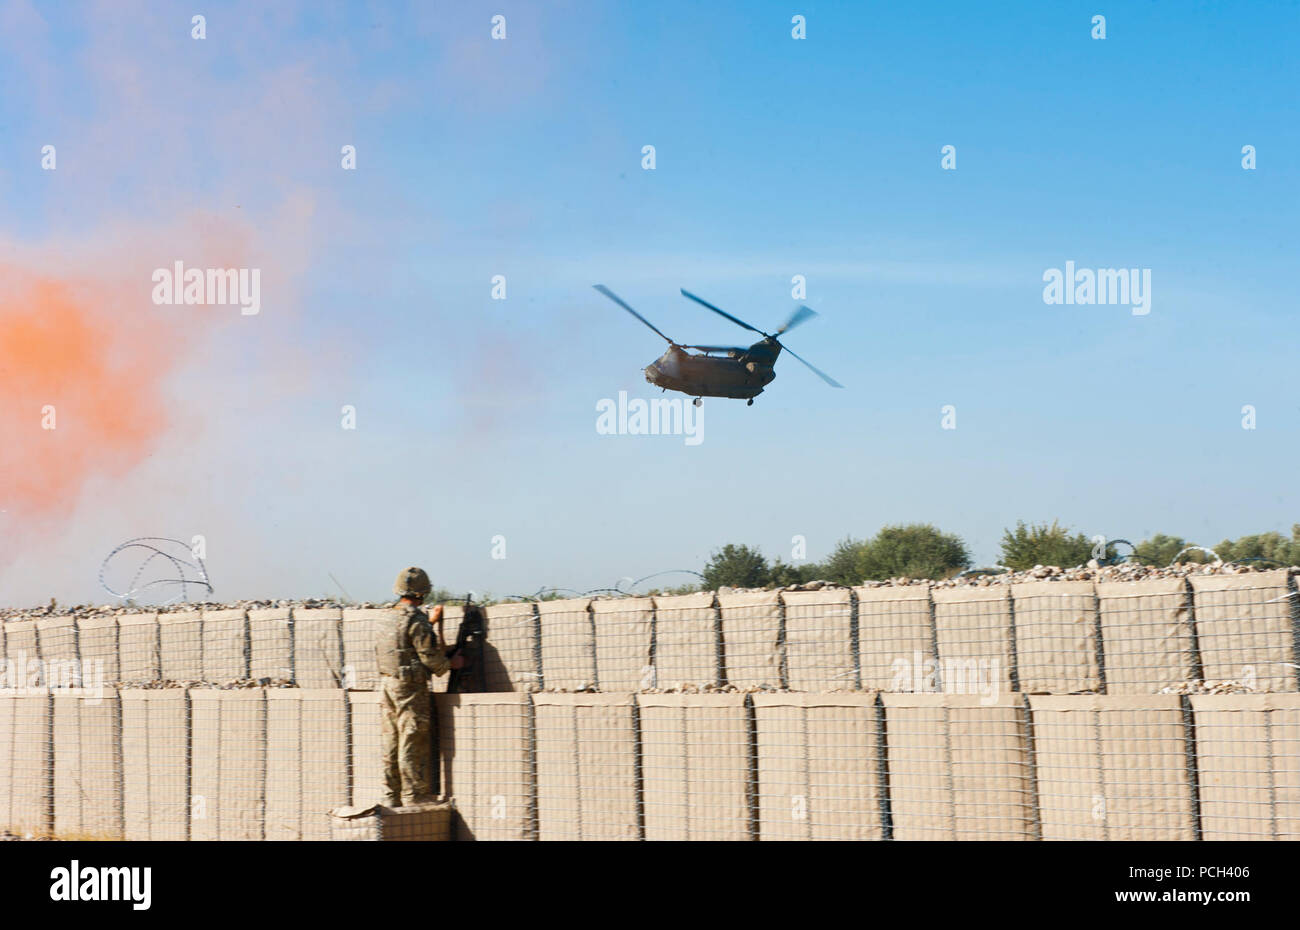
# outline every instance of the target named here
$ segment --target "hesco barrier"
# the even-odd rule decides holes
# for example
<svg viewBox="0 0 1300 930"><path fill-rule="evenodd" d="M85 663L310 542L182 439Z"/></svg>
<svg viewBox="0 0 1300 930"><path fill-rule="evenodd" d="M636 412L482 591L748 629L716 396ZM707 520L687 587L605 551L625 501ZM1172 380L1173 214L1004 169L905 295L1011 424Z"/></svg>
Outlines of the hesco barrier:
<svg viewBox="0 0 1300 930"><path fill-rule="evenodd" d="M758 816L758 837L764 840L882 840L888 808L884 783L884 742L879 703L875 694L758 694L752 696L755 722Z"/></svg>
<svg viewBox="0 0 1300 930"><path fill-rule="evenodd" d="M1191 576L1194 595L1195 626L1201 662L1207 678L1254 678L1256 691L1295 691L1297 684L1297 640L1300 636L1295 620L1296 593L1289 573L1283 569L1249 576Z"/></svg>
<svg viewBox="0 0 1300 930"><path fill-rule="evenodd" d="M639 838L637 724L634 698L629 694L538 694L533 696L536 779L537 835L540 840L634 840Z"/></svg>
<svg viewBox="0 0 1300 930"><path fill-rule="evenodd" d="M535 839L537 834L536 813L535 746L532 703L527 693L487 693L483 694L440 694L435 699L438 734L437 751L441 792L456 799L455 831L458 839L509 840ZM378 726L378 717L370 725Z"/></svg>
<svg viewBox="0 0 1300 930"><path fill-rule="evenodd" d="M1004 695L991 700L971 695L829 693L641 694L491 693L435 696L440 789L455 799L458 838L490 840L1141 839L1300 839L1300 694L1224 695ZM320 839L328 836L326 810L348 803L371 804L380 798L378 693L330 689L168 689L0 695L0 827L20 834L139 839Z"/></svg>
<svg viewBox="0 0 1300 930"><path fill-rule="evenodd" d="M439 787L457 800L456 833L460 839L1300 839L1300 707L1295 665L1300 635L1295 581L1288 571L1127 582L1040 582L964 587L890 586L511 603L487 607L486 694L434 694ZM207 609L154 613L49 617L0 624L7 691L0 692L0 827L22 834L141 839L313 839L327 836L329 807L373 803L383 794L373 640L381 609ZM1201 681L1256 693L1195 694ZM463 612L449 605L445 624L450 639Z"/></svg>
<svg viewBox="0 0 1300 930"><path fill-rule="evenodd" d="M755 790L752 758L753 735L744 694L645 694L637 696L641 729L640 754L644 838L648 840L737 840L753 838Z"/></svg>
<svg viewBox="0 0 1300 930"><path fill-rule="evenodd" d="M1296 692L1300 631L1300 600L1288 571L1275 571L1129 582L1052 581L934 588L922 585L563 600L488 606L485 680L490 691L595 690L608 692L714 686L802 691L979 692L1154 694L1195 681L1230 682L1248 692ZM52 675L81 661L105 684L133 684L160 680L219 683L240 679L287 681L304 688L373 689L377 683L372 640L381 609L285 608L247 611L226 609L11 621L0 626L0 645L13 668L42 668ZM446 607L445 634L454 638L462 608Z"/></svg>
<svg viewBox="0 0 1300 930"><path fill-rule="evenodd" d="M654 645L653 666L657 687L664 688L721 684L722 635L715 597L711 592L673 596L654 596Z"/></svg>

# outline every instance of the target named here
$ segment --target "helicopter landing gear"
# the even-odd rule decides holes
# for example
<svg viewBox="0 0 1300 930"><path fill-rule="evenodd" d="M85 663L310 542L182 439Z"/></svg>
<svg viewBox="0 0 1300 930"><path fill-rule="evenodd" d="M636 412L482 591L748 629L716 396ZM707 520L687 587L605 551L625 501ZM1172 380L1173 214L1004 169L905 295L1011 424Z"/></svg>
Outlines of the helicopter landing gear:
<svg viewBox="0 0 1300 930"><path fill-rule="evenodd" d="M692 402L694 406L699 407L702 405L702 397L696 397Z"/></svg>
<svg viewBox="0 0 1300 930"><path fill-rule="evenodd" d="M752 397L747 400L747 406L752 406L754 401Z"/></svg>

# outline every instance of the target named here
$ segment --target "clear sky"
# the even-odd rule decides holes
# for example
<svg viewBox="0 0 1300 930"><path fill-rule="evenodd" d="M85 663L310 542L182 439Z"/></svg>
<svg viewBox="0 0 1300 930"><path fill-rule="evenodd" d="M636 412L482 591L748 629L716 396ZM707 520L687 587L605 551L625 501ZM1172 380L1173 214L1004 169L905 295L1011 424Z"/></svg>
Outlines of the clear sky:
<svg viewBox="0 0 1300 930"><path fill-rule="evenodd" d="M723 542L748 542L789 560L792 536L805 536L810 559L889 523L924 521L964 536L979 564L995 560L1002 529L1023 518L1136 540L1160 531L1207 543L1300 521L1296 282L1300 177L1300 7L1295 3L422 3L50 4L0 1L0 455L0 604L99 599L100 560L130 536L204 537L216 599L336 594L330 572L357 598L382 598L401 566L423 564L437 584L504 595L552 585L580 590L701 563ZM820 316L790 335L788 345L847 386L836 392L788 357L756 404L706 398L699 446L675 436L599 436L595 408L602 398L658 396L640 373L664 344L590 288L604 282L682 343L733 343L747 335L677 295L682 286L765 329L790 313L795 274ZM150 272L175 263L260 268L262 308L153 305ZM1066 265L1151 269L1150 314L1124 306L1044 304L1043 272ZM63 325L32 337L32 319L52 321L50 282L79 294L66 310L86 337L66 352ZM60 411L56 430L40 429L46 402ZM506 276L506 300L491 299L492 276ZM356 170L342 169L342 146L356 146ZM491 38L493 15L506 16L506 39ZM57 168L42 169L42 146L55 145ZM206 38L192 38L194 13L206 15ZM1106 16L1106 39L1092 39L1094 14ZM791 38L793 15L805 16L806 39ZM956 429L940 428L945 404L956 408ZM945 145L956 147L956 170L940 166ZM655 146L656 168L642 169L642 146ZM356 408L356 429L341 428L343 406Z"/></svg>

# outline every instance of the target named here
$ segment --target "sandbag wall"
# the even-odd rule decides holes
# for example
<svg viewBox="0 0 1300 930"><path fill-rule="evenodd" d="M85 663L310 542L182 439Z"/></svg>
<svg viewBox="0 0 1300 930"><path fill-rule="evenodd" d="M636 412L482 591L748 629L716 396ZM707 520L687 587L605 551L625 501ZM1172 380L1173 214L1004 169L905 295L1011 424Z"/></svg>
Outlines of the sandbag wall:
<svg viewBox="0 0 1300 930"><path fill-rule="evenodd" d="M961 587L891 586L513 603L488 607L487 694L436 694L440 788L457 798L460 839L1300 839L1300 695L1296 695L1297 596L1290 573L1280 571L1118 583L1043 582ZM374 636L381 609L277 608L251 611L219 609L14 621L0 626L8 692L0 692L0 827L21 833L138 839L323 839L328 807L373 802L382 795ZM1160 694L1197 680L1234 682L1253 694ZM263 679L280 687L213 687ZM453 636L461 611L447 608L447 634ZM158 681L205 683L195 687L157 687Z"/></svg>
<svg viewBox="0 0 1300 930"><path fill-rule="evenodd" d="M721 687L808 692L873 691L970 694L1037 693L1153 694L1194 681L1230 681L1253 692L1296 692L1300 635L1300 597L1287 570L1128 582L1051 581L947 587L916 585L561 600L488 606L485 680L490 691L677 691ZM377 684L373 642L382 609L282 608L245 611L222 609L14 621L1 625L0 647L23 683L29 668L65 686L86 678L107 685L162 681L218 683L249 680L317 689L373 690ZM453 638L462 610L449 605L444 625ZM434 680L434 690L446 690L445 677Z"/></svg>
<svg viewBox="0 0 1300 930"><path fill-rule="evenodd" d="M882 693L498 693L435 695L439 788L456 799L456 837L463 840L965 840L1087 840L1300 839L1300 694L1208 695L1005 695L992 700L970 695ZM268 688L236 689L171 688L0 695L0 827L17 833L80 838L228 840L325 839L329 807L372 803L380 798L378 693L324 689Z"/></svg>

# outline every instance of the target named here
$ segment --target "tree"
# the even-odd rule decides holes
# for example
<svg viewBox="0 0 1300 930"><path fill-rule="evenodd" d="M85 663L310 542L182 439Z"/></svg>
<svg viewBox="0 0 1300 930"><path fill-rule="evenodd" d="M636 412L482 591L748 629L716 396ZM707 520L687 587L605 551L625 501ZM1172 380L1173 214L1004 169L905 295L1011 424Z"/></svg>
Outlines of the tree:
<svg viewBox="0 0 1300 930"><path fill-rule="evenodd" d="M769 572L768 563L757 548L751 548L744 545L726 544L722 549L712 552L703 572L706 589L716 589L721 586L740 587L761 587L767 583Z"/></svg>
<svg viewBox="0 0 1300 930"><path fill-rule="evenodd" d="M1005 529L1002 544L1001 563L1013 570L1026 570L1042 564L1063 567L1072 567L1086 563L1092 556L1092 543L1082 533L1072 534L1054 520L1050 525L1046 524L1028 526L1022 521L1018 521L1015 531Z"/></svg>
<svg viewBox="0 0 1300 930"><path fill-rule="evenodd" d="M1254 558L1262 558L1276 561L1288 566L1300 563L1300 524L1293 524L1290 540L1275 531L1245 536L1233 541L1225 540L1215 547L1215 551L1224 561Z"/></svg>
<svg viewBox="0 0 1300 930"><path fill-rule="evenodd" d="M808 562L798 565L785 563L778 557L771 564L768 574L768 585L772 587L784 587L789 585L800 584L823 578L821 565L814 562Z"/></svg>
<svg viewBox="0 0 1300 930"><path fill-rule="evenodd" d="M939 579L948 577L970 565L970 555L962 539L956 535L944 533L928 523L886 526L860 548L856 564L857 579L880 580L903 576L914 578Z"/></svg>
<svg viewBox="0 0 1300 930"><path fill-rule="evenodd" d="M858 566L866 542L847 537L838 543L826 561L819 566L821 579L844 585L856 585L861 583L863 579Z"/></svg>
<svg viewBox="0 0 1300 930"><path fill-rule="evenodd" d="M1135 546L1134 555L1143 564L1161 567L1168 566L1178 554L1190 544L1184 538L1162 534L1156 534ZM1180 561L1191 562L1208 562L1210 557L1203 552L1193 551L1183 555Z"/></svg>

